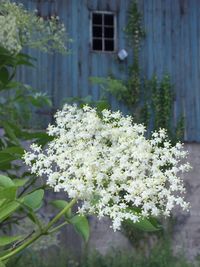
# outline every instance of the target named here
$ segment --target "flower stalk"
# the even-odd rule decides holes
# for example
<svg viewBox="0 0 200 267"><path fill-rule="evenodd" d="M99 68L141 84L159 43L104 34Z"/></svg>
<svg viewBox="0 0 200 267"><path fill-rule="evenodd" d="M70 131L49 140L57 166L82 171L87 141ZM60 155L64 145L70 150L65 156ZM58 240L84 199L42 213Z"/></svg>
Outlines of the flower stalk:
<svg viewBox="0 0 200 267"><path fill-rule="evenodd" d="M12 251L6 254L1 257L0 256L0 261L4 261L7 260L15 255L29 246L43 235L47 235L50 229L67 211L73 207L77 200L78 199L72 199L69 204L56 215L46 226L38 231L34 236L18 247ZM60 227L58 226L53 229L59 229ZM61 225L63 226L63 222Z"/></svg>

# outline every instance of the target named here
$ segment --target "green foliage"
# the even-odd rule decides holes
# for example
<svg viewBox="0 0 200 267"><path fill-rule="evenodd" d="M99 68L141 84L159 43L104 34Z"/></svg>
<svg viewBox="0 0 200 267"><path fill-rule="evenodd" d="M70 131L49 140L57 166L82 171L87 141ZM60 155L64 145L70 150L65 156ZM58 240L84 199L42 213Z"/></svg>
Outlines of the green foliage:
<svg viewBox="0 0 200 267"><path fill-rule="evenodd" d="M0 236L0 248L1 246L0 255L0 260L4 261L8 259L27 247L41 237L41 236L51 234L58 230L67 224L71 224L78 233L87 241L89 237L89 226L86 217L74 214L71 213L70 218L62 216L69 212L74 204L75 204L76 200L72 200L70 203L60 200L56 202L56 207L60 210L58 214L51 220L48 223L44 224L42 220L37 216L36 210L41 207L44 196L44 190L36 187L30 192L26 190L31 188L29 186L25 188L26 184L23 180L23 183L18 182L12 180L11 178L4 175L0 175L0 215L1 229L6 230L6 226L11 225L17 224L20 222L20 218L29 217L32 221L37 227L37 229L27 235L18 236L14 236L6 235ZM55 225L61 219L65 221L55 226Z"/></svg>
<svg viewBox="0 0 200 267"><path fill-rule="evenodd" d="M146 80L144 86L143 92L144 96L144 100L142 105L141 114L141 121L150 129L157 130L160 128L164 128L168 131L168 135L172 142L176 142L183 139L184 124L183 123L183 117L179 118L178 122L175 122L173 118L173 108L174 96L173 87L170 80L170 76L166 75L159 81L156 75L154 75L151 80Z"/></svg>
<svg viewBox="0 0 200 267"><path fill-rule="evenodd" d="M139 11L137 1L133 0L130 6L129 13L129 17L127 26L125 30L126 33L130 43L130 45L133 49L133 64L130 68L129 74L129 78L127 83L128 95L125 102L129 108L134 106L138 104L140 97L141 89L140 91L141 85L140 71L139 60L139 54L141 42L144 37L145 37L145 33L143 29L141 21L142 21L142 16Z"/></svg>
<svg viewBox="0 0 200 267"><path fill-rule="evenodd" d="M77 233L83 238L85 242L87 242L89 238L90 233L89 224L87 219L86 216L73 214L71 209L68 209L64 215L65 215L65 218L66 222L72 225ZM51 202L51 203L54 207L62 211L68 204L68 202L64 200L55 200Z"/></svg>
<svg viewBox="0 0 200 267"><path fill-rule="evenodd" d="M14 258L8 265L8 267L22 267L26 266L33 267L55 267L55 261L56 263L56 267L121 267L195 267L199 266L199 262L195 262L191 263L185 257L183 253L174 257L170 242L166 241L161 243L152 249L150 254L148 255L141 252L135 253L134 252L116 251L111 252L106 255L102 255L97 252L89 253L84 256L80 262L74 257L72 257L70 252L61 249L47 252L47 256L42 257L42 255L38 253L32 252L30 250L22 254L20 258Z"/></svg>
<svg viewBox="0 0 200 267"><path fill-rule="evenodd" d="M22 126L28 126L28 122L32 115L31 111L34 107L36 108L40 108L44 106L51 105L49 98L45 94L37 92L36 90L27 85L17 82L13 80L15 76L17 68L22 65L33 66L32 61L34 60L27 55L23 54L19 54L15 55L11 53L7 50L0 47L0 57L1 61L0 70L0 122L0 126L6 128L6 132L9 134L12 139L15 138L11 128L7 121L11 123L18 124Z"/></svg>
<svg viewBox="0 0 200 267"><path fill-rule="evenodd" d="M50 203L56 208L60 210L64 209L65 206L68 205L68 202L64 200L55 200ZM68 219L72 217L72 212L70 208L66 213L65 215L67 220Z"/></svg>
<svg viewBox="0 0 200 267"><path fill-rule="evenodd" d="M133 1L132 1L131 5L130 5L128 17L129 17L128 23L126 27L125 31L128 37L130 42L132 42L131 45L133 44L138 47L140 43L141 40L145 37L145 33L141 23L142 21L142 16L138 9L138 4L136 0L135 0Z"/></svg>
<svg viewBox="0 0 200 267"><path fill-rule="evenodd" d="M70 104L74 103L81 107L85 106L83 105L87 105L98 108L96 110L100 112L105 109L109 109L110 107L110 106L106 97L103 91L103 93L97 101L92 100L92 96L90 95L87 96L82 98L83 97L72 97L68 98L63 101L65 103L70 103Z"/></svg>
<svg viewBox="0 0 200 267"><path fill-rule="evenodd" d="M8 245L22 238L21 236L11 236L13 237L9 236L3 236L1 237L0 238L0 247Z"/></svg>
<svg viewBox="0 0 200 267"><path fill-rule="evenodd" d="M163 79L159 82L156 76L153 76L151 80L146 82L145 94L147 94L147 90L148 92L148 97L145 98L145 105L152 108L148 111L154 118L153 128L157 130L157 129L161 128L170 129L171 127L172 110L173 98L172 85L171 85L169 76L165 75ZM148 120L147 122L147 126L149 124Z"/></svg>
<svg viewBox="0 0 200 267"><path fill-rule="evenodd" d="M88 240L89 238L89 226L88 221L86 217L82 215L77 215L73 217L68 221L74 226L74 227L77 233L79 233L87 243Z"/></svg>
<svg viewBox="0 0 200 267"><path fill-rule="evenodd" d="M37 189L39 190L34 190L34 191L26 195L23 199L23 204L33 211L39 209L41 206L44 195L44 190L42 189Z"/></svg>
<svg viewBox="0 0 200 267"><path fill-rule="evenodd" d="M9 199L5 199L5 200L2 204L1 202L0 217L0 222L3 222L19 208L20 206L20 205L17 201L13 200L15 201L8 201L11 199L7 198ZM2 229L4 227L3 223L1 225Z"/></svg>
<svg viewBox="0 0 200 267"><path fill-rule="evenodd" d="M48 19L44 19L41 17L39 17L35 11L27 10L25 8L22 4L18 3L8 0L1 0L0 5L0 14L1 12L0 23L1 30L0 33L0 46L6 47L10 52L16 53L20 52L23 47L26 46L39 49L45 52L57 51L62 53L66 53L67 49L66 45L70 40L67 35L65 27L62 23L60 23L58 17L53 16Z"/></svg>
<svg viewBox="0 0 200 267"><path fill-rule="evenodd" d="M127 88L124 84L123 81L117 80L114 79L110 77L106 78L96 77L92 77L91 76L90 81L92 84L99 85L102 90L103 94L110 93L115 96L118 101L125 101L128 99L129 95L128 89Z"/></svg>
<svg viewBox="0 0 200 267"><path fill-rule="evenodd" d="M27 247L41 237L41 236L51 234L58 230L66 224L66 222L55 226L55 224L61 220L66 220L62 216L73 206L74 201L63 207L57 215L53 219L46 223L43 222L36 211L43 205L44 191L47 187L42 179L37 179L23 168L21 168L21 159L24 152L23 146L24 142L33 140L39 144L44 145L53 138L44 133L25 130L29 125L28 121L31 117L33 108L40 108L51 104L49 98L45 95L28 86L14 80L17 69L22 65L30 67L33 67L33 59L27 55L15 51L8 50L0 46L0 127L2 131L0 142L0 224L1 229L0 242L0 266L7 264L7 260ZM11 12L16 16L17 29L23 30L19 33L21 37L28 36L28 32L34 33L39 30L36 25L43 25L41 31L47 30L47 35L50 33L53 39L47 39L44 33L43 37L46 41L41 48L44 50L54 49L55 42L60 42L60 49L63 44L60 36L56 35L56 31L58 24L55 18L46 23L51 23L49 30L53 29L53 31L48 33L48 29L45 28L46 22L34 15L29 13L22 7L5 0L0 3L1 18ZM20 236L11 236L11 230L25 218L30 218L33 225L31 232ZM86 223L81 224L73 221L73 223L87 240ZM35 20L41 20L34 24L35 29L26 28ZM24 40L20 39L21 43L20 45L24 45L23 41L26 41L26 45L33 46L28 39ZM14 42L15 35L9 40ZM14 43L10 43L10 48L14 47ZM60 33L64 34L63 25ZM1 28L0 35L4 35L3 31ZM24 18L28 19L25 22ZM45 40L41 39L42 43ZM72 220L74 215L71 215Z"/></svg>
<svg viewBox="0 0 200 267"><path fill-rule="evenodd" d="M128 224L131 229L131 227L144 231L151 232L160 231L162 229L161 226L162 225L159 225L157 221L153 218L148 218L150 219L144 218L139 221L140 222L132 223L131 221L127 221L127 222L123 224L127 225Z"/></svg>

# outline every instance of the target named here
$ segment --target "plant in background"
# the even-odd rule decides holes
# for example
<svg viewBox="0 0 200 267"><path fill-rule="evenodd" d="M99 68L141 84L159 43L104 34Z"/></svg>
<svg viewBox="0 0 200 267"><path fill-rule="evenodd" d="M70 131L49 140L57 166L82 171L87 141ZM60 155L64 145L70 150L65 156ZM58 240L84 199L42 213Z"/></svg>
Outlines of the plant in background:
<svg viewBox="0 0 200 267"><path fill-rule="evenodd" d="M1 129L0 133L1 137L0 142L0 168L1 172L0 179L0 224L1 228L0 245L0 254L2 257L8 247L7 253L11 252L15 247L27 240L31 235L8 236L15 225L19 223L27 216L37 225L39 221L34 213L41 205L44 195L44 189L46 186L42 180L38 180L35 186L36 178L21 167L20 161L24 151L24 141L28 141L33 140L39 144L43 145L52 138L43 132L34 132L24 129L31 114L32 107L40 107L50 105L51 100L45 95L28 86L14 80L17 69L22 65L33 67L33 59L25 54L21 53L21 49L25 46L33 48L38 48L43 51L51 51L56 50L60 52L66 52L66 46L67 36L63 25L59 23L57 17L47 21L37 17L35 13L28 11L20 4L18 5L5 0L0 2L0 125ZM1 262L0 266L4 266Z"/></svg>
<svg viewBox="0 0 200 267"><path fill-rule="evenodd" d="M138 104L141 94L141 79L140 75L139 56L141 42L145 36L145 32L144 31L141 23L142 19L142 17L139 11L138 10L137 2L134 0L131 4L129 14L129 18L127 26L125 30L130 43L130 45L133 49L133 64L130 68L129 78L127 84L128 92L126 100L127 105L132 108L136 105Z"/></svg>
<svg viewBox="0 0 200 267"><path fill-rule="evenodd" d="M27 131L23 130L23 126L28 127L27 121L31 116L33 107L39 108L51 104L51 102L46 95L38 92L34 89L27 85L17 82L14 80L17 69L22 65L33 67L33 59L25 54L21 53L21 49L26 46L39 49L50 52L54 50L65 52L67 51L66 44L68 40L64 26L59 22L57 18L52 18L46 21L38 17L35 12L27 11L22 4L17 4L8 0L4 0L0 2L0 81L0 126L3 130L3 134L0 143L0 169L6 171L12 170L13 166L13 160L20 158L23 152L21 144L23 140L31 139L35 138L40 140L42 143L46 143L46 134L37 132L35 136Z"/></svg>
<svg viewBox="0 0 200 267"><path fill-rule="evenodd" d="M64 98L63 104L67 103L70 104L75 104L79 106L79 107L83 107L84 105L88 105L96 108L98 112L100 112L105 109L109 109L110 107L109 102L108 104L107 96L106 98L105 94L101 94L99 100L95 101L93 100L91 95L89 95L85 97L69 97L65 99Z"/></svg>
<svg viewBox="0 0 200 267"><path fill-rule="evenodd" d="M170 267L195 267L199 266L200 262L198 259L191 262L186 259L184 251L178 255L174 255L173 252L172 246L169 240L164 240L162 243L154 247L149 255L140 252L126 251L111 251L105 255L100 254L96 251L93 251L88 254L84 255L81 260L77 260L76 258L72 257L71 252L66 252L66 250L60 249L57 251L54 250L46 256L41 257L38 253L31 251L22 254L20 258L19 257L15 257L9 262L8 267L22 267L27 266L32 267L36 267L40 266L45 267L55 267L55 261L56 263L56 267L109 267Z"/></svg>
<svg viewBox="0 0 200 267"><path fill-rule="evenodd" d="M33 107L38 108L45 106L50 106L51 102L47 95L39 92L31 87L27 85L14 81L15 74L17 69L22 65L31 66L33 67L32 58L25 54L20 53L18 54L12 54L7 50L1 47L0 48L0 57L1 61L0 72L0 101L1 105L0 110L0 126L3 127L9 123L14 125L18 124L22 127L28 127L28 123L31 116L31 111Z"/></svg>
<svg viewBox="0 0 200 267"><path fill-rule="evenodd" d="M31 11L27 11L22 4L17 4L8 0L3 0L0 4L0 25L1 29L0 34L0 45L15 54L19 53L22 49L24 47L36 48L46 52L57 51L62 52L67 52L67 48L66 46L69 39L66 32L65 26L59 22L59 17L51 17L51 19L45 20L42 18L37 16L36 12Z"/></svg>
<svg viewBox="0 0 200 267"><path fill-rule="evenodd" d="M153 129L158 130L159 128L163 128L167 129L168 134L173 143L179 140L183 140L183 135L184 125L182 116L175 122L173 119L173 109L174 93L170 78L167 74L159 81L156 75L154 75L151 80L146 80L144 86L144 96L143 107L141 111L141 121L146 124L149 129Z"/></svg>

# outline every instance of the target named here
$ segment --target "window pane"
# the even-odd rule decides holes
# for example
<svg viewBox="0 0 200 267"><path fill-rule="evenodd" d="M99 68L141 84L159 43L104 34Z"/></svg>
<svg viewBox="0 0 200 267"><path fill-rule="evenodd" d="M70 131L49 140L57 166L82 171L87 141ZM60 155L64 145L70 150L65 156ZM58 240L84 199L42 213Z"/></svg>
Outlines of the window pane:
<svg viewBox="0 0 200 267"><path fill-rule="evenodd" d="M102 27L99 27L93 26L93 37L102 37Z"/></svg>
<svg viewBox="0 0 200 267"><path fill-rule="evenodd" d="M93 24L102 25L102 15L103 14L93 13L93 21L92 19Z"/></svg>
<svg viewBox="0 0 200 267"><path fill-rule="evenodd" d="M104 17L104 25L106 25L113 26L114 24L114 15L110 14L105 14Z"/></svg>
<svg viewBox="0 0 200 267"><path fill-rule="evenodd" d="M107 28L109 27L105 27L104 30L104 37L110 38L114 38L114 28L111 27Z"/></svg>
<svg viewBox="0 0 200 267"><path fill-rule="evenodd" d="M104 41L105 51L114 51L114 40L106 40Z"/></svg>
<svg viewBox="0 0 200 267"><path fill-rule="evenodd" d="M100 39L93 39L93 50L102 51L102 39L98 40Z"/></svg>
<svg viewBox="0 0 200 267"><path fill-rule="evenodd" d="M94 11L93 13L92 11L91 30L91 38L92 42L91 45L92 50L100 51L104 51L111 52L115 51L115 30L116 32L115 26L116 28L115 21L115 15L114 13L99 11Z"/></svg>

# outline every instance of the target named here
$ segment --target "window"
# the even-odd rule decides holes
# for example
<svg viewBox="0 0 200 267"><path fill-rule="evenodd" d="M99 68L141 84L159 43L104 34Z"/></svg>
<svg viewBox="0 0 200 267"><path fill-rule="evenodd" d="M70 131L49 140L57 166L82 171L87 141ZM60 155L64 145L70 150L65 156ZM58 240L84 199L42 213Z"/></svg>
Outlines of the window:
<svg viewBox="0 0 200 267"><path fill-rule="evenodd" d="M92 12L91 21L91 46L93 51L99 51L114 52L116 49L116 17L113 13L109 12L95 11L96 12Z"/></svg>

